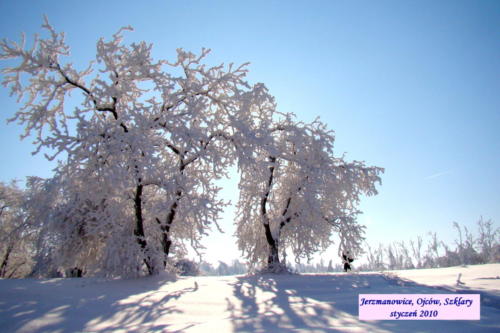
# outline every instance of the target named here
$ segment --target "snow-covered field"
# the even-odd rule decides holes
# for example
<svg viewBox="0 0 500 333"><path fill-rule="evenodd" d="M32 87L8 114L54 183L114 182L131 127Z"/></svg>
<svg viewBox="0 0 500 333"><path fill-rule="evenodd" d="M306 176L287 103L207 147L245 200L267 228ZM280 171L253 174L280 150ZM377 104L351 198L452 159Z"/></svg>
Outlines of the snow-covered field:
<svg viewBox="0 0 500 333"><path fill-rule="evenodd" d="M500 332L500 264L476 266L404 271L395 271L388 274L372 273L258 276L202 277L180 278L174 281L165 275L134 280L105 280L92 278L31 280L0 280L0 332L247 332ZM413 293L450 293L455 292L481 292L481 321L359 321L358 316L358 294ZM462 284L457 285L457 277L460 272Z"/></svg>
<svg viewBox="0 0 500 333"><path fill-rule="evenodd" d="M463 291L472 290L482 292L486 292L500 297L500 264L490 264L486 265L479 265L461 266L437 269L404 270L387 272L385 273L392 273L403 279L409 279L418 283L433 286L439 286L446 289ZM458 284L457 281L460 273L460 279Z"/></svg>

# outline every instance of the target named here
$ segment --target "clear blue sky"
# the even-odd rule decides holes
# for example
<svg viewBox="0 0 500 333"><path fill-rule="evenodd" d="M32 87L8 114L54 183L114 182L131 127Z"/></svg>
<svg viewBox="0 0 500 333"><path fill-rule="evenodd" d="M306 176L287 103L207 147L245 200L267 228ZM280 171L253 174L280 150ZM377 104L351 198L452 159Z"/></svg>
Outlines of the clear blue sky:
<svg viewBox="0 0 500 333"><path fill-rule="evenodd" d="M178 47L198 52L202 47L212 48L209 62L251 62L249 81L265 83L276 98L281 111L293 112L302 120L309 121L318 116L336 132L337 154L347 153L346 157L386 168L379 196L364 199L360 208L365 212L360 221L367 225L367 239L372 244L412 238L433 230L446 242L453 242L452 220L475 229L475 221L482 215L500 224L500 1L494 1L216 1L12 1L0 0L0 38L18 39L22 31L29 36L40 31L43 14L47 14L51 23L60 31L65 31L72 50L72 61L82 67L94 56L98 37L109 37L122 26L132 25L136 31L128 35L127 41L146 40L154 43L154 56L172 59ZM13 124L6 126L3 120L13 115L18 106L3 87L0 91L1 114L0 135L0 181L32 175L49 176L51 167L41 156L31 157L31 142L19 142L20 128ZM214 234L206 240L208 259L238 257L229 250L233 244L230 212L221 226L228 231L225 236ZM228 181L225 194L234 198L235 184Z"/></svg>

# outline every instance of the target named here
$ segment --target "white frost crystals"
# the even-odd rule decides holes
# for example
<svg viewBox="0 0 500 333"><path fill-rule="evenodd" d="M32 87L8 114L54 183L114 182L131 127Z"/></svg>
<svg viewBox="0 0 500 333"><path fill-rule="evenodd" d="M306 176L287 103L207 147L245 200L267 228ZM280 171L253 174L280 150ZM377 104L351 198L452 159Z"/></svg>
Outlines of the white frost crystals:
<svg viewBox="0 0 500 333"><path fill-rule="evenodd" d="M25 136L35 137L36 152L51 152L49 159L60 158L53 178L45 181L50 189L50 200L30 201L32 211L45 212L31 221L39 231L37 258L39 274L49 266L54 270L81 269L86 275L135 276L154 273L166 268L170 257L184 256L186 241L196 249L200 247L199 241L212 223L216 223L226 203L220 200L214 181L227 175L227 167L236 161L241 175L237 233L241 250L252 263L276 264L280 251L290 248L297 257L308 256L319 248L329 245L332 231L340 232L342 246L358 249L363 229L354 221L360 194L376 194L375 184L382 169L333 157L333 136L319 120L309 124L298 122L293 115L277 113L274 99L263 84L250 85L245 81L246 65L208 67L203 62L209 51L203 49L200 56L178 49L176 62L156 61L151 57L152 45L144 42L123 45L123 28L110 41L98 40L96 60L81 72L64 60L70 54L62 33L57 33L46 20L42 27L49 33L47 39L36 38L32 47L4 40L0 44L0 59L20 60L19 65L2 68L3 82L22 106L12 119L25 128ZM79 106L73 109L67 107L69 99L80 98Z"/></svg>

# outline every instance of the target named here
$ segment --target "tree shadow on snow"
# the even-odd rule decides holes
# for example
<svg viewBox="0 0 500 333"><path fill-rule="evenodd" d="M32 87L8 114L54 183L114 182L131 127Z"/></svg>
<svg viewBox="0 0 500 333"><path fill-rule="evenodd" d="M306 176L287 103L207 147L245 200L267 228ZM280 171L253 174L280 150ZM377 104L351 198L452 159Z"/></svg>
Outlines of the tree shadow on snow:
<svg viewBox="0 0 500 333"><path fill-rule="evenodd" d="M359 321L358 316L358 294L420 294L451 293L450 291L437 288L432 288L397 278L398 277L375 274L344 274L304 275L260 275L239 277L232 287L234 296L241 304L227 299L228 307L235 332L344 332L348 331L371 332L437 332L441 331L460 332L499 332L500 325L498 309L481 306L481 321L439 321L433 320L403 321L399 320L381 321Z"/></svg>
<svg viewBox="0 0 500 333"><path fill-rule="evenodd" d="M156 277L149 277L140 279L107 281L92 279L68 279L34 280L28 284L30 290L23 293L26 288L26 281L20 280L3 280L0 295L0 325L2 332L91 332L132 331L143 330L149 332L172 332L164 321L160 323L154 323L158 319L166 315L181 312L168 301L177 299L185 293L196 291L196 286L170 292L160 289L169 279Z"/></svg>

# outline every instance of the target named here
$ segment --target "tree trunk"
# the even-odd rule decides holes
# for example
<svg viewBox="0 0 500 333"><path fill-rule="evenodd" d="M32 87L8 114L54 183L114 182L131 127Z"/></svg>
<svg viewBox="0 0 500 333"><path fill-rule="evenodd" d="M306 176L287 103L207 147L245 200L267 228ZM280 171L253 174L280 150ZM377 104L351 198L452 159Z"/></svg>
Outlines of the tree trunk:
<svg viewBox="0 0 500 333"><path fill-rule="evenodd" d="M165 224L162 224L158 218L157 221L160 225L162 233L162 237L161 242L164 253L164 259L163 263L165 268L166 266L167 260L172 243L170 236L170 230L176 215L178 204L182 196L182 190L177 190L176 194L176 198L172 205L166 218Z"/></svg>
<svg viewBox="0 0 500 333"><path fill-rule="evenodd" d="M164 254L164 258L163 263L165 269L168 257L172 243L170 236L170 230L176 215L177 210L179 202L183 194L182 189L177 189L176 193L176 197L172 205L166 218L165 224L162 224L158 218L155 220L160 224L160 228L162 232L161 242ZM187 166L184 161L182 157L180 156L180 161L179 171L182 176L186 167ZM179 155L179 152L176 148L175 152Z"/></svg>
<svg viewBox="0 0 500 333"><path fill-rule="evenodd" d="M270 228L271 227L267 224L264 225L265 229L266 239L268 244L269 250L267 265L268 270L272 270L280 266L279 251L278 243L273 237Z"/></svg>
<svg viewBox="0 0 500 333"><path fill-rule="evenodd" d="M169 233L171 225L169 224L168 224L164 226L162 225L161 224L162 236L161 242L164 254L163 265L164 269L166 267L167 261L167 260L172 243L171 239L170 238Z"/></svg>
<svg viewBox="0 0 500 333"><path fill-rule="evenodd" d="M276 158L272 156L269 156L268 159L271 164L269 167L269 175L267 187L267 191L262 198L260 204L261 214L264 219L265 234L268 245L269 251L267 265L267 269L273 270L280 266L279 254L278 247L278 242L274 238L271 231L267 214L267 203L273 183L274 173L275 169L274 164L276 162Z"/></svg>
<svg viewBox="0 0 500 333"><path fill-rule="evenodd" d="M10 272L7 277L8 278L10 279L14 277L15 275L15 274L20 267L26 264L26 261L24 261L20 263L15 266Z"/></svg>
<svg viewBox="0 0 500 333"><path fill-rule="evenodd" d="M12 245L14 244L9 244L9 247L8 245L6 253L4 256L2 263L0 267L0 277L4 277L6 275L9 258L14 246Z"/></svg>
<svg viewBox="0 0 500 333"><path fill-rule="evenodd" d="M145 237L144 228L144 223L142 209L142 197L143 185L139 184L136 188L134 203L136 222L134 233L136 237L137 242L140 246L143 251L147 252L147 242ZM148 274L151 275L155 273L154 265L152 264L150 256L146 253L146 257L144 261L148 271Z"/></svg>

